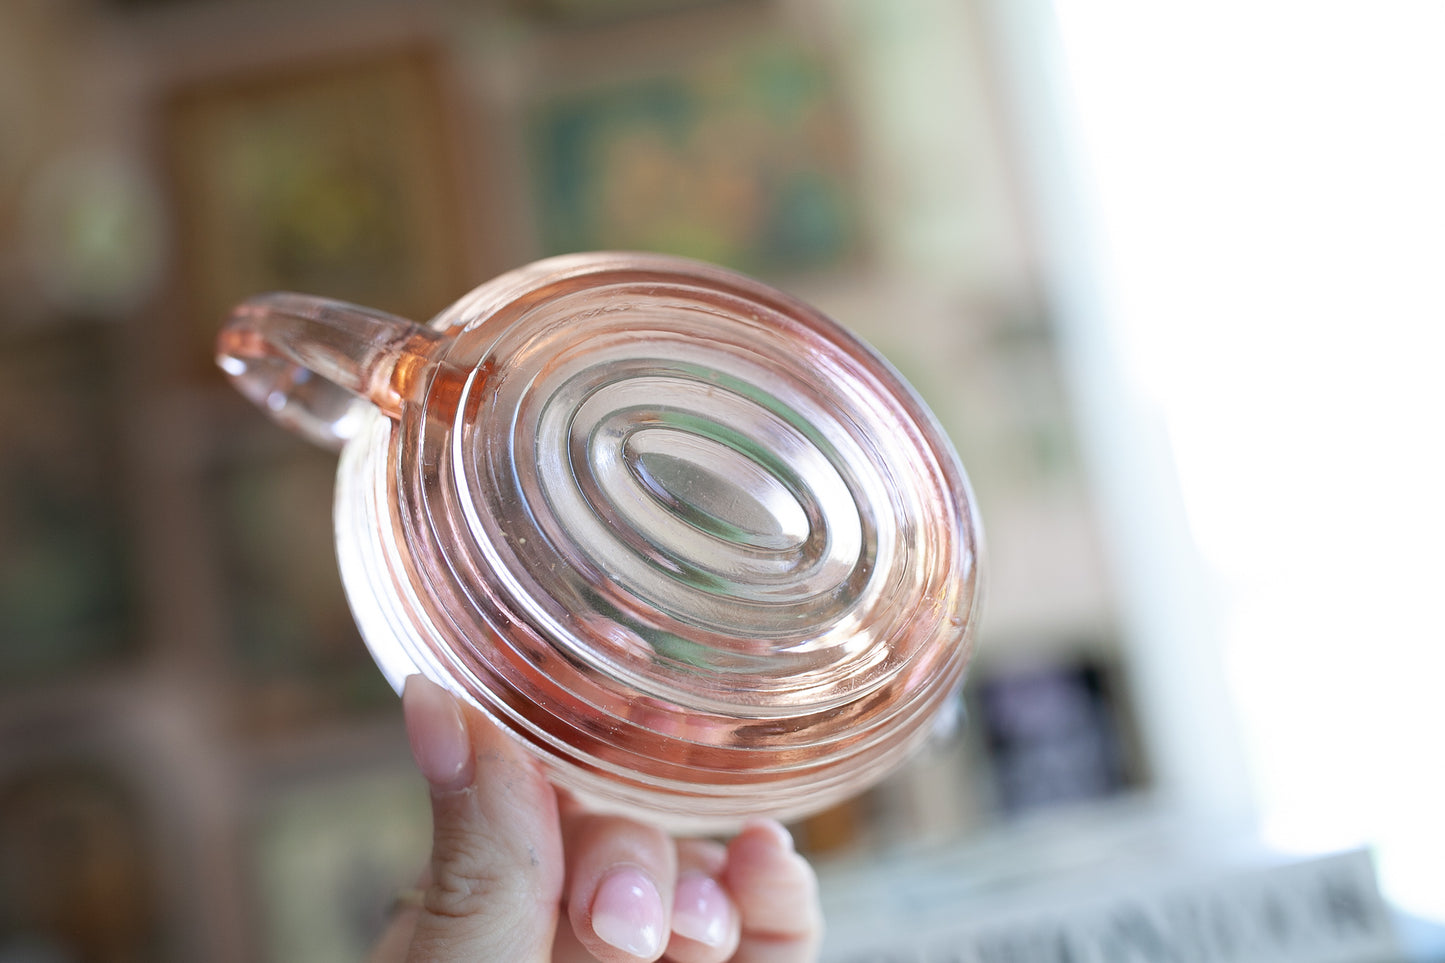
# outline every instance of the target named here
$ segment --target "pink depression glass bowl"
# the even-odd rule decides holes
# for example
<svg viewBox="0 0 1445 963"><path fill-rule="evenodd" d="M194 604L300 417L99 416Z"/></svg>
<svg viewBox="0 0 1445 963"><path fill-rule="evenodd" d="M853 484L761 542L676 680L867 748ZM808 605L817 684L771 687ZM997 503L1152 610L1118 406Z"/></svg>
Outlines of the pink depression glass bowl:
<svg viewBox="0 0 1445 963"><path fill-rule="evenodd" d="M556 782L599 808L630 812L682 830L722 829L754 814L794 819L857 793L896 769L949 715L971 653L979 589L980 529L964 471L930 412L890 366L865 345L815 310L754 280L698 262L653 255L602 253L551 258L491 280L423 326L362 308L300 295L268 294L240 304L219 337L219 362L240 389L281 422L322 444L343 445L336 494L336 538L342 579L365 642L393 687L419 671L476 705L536 754Z"/></svg>

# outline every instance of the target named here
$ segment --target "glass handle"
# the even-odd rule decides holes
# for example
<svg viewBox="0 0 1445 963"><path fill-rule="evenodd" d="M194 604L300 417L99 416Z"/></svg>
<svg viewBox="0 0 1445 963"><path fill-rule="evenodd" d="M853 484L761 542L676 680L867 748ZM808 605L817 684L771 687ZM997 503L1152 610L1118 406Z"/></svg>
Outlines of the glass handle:
<svg viewBox="0 0 1445 963"><path fill-rule="evenodd" d="M433 350L445 337L438 332L393 315L337 301L290 293L272 293L250 298L233 309L217 339L217 362L240 391L282 425L324 447L339 448L354 432L356 399L367 400L394 419L399 417L405 386L419 370L430 366Z"/></svg>

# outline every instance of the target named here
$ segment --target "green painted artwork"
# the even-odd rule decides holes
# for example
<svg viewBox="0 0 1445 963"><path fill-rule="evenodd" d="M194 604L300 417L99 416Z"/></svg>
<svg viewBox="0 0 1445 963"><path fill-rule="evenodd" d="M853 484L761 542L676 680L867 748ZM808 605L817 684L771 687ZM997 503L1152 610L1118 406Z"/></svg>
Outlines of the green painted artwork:
<svg viewBox="0 0 1445 963"><path fill-rule="evenodd" d="M848 142L823 63L794 43L764 39L699 59L682 72L658 74L556 95L538 105L531 119L530 136L540 234L546 254L599 249L648 250L689 256L764 275L834 266L855 248L855 221L848 175Z"/></svg>

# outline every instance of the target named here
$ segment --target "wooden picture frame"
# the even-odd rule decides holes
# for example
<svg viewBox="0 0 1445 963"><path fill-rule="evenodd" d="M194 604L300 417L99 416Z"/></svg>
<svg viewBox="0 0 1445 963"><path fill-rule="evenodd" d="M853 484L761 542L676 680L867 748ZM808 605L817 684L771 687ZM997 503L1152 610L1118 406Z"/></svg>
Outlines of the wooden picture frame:
<svg viewBox="0 0 1445 963"><path fill-rule="evenodd" d="M446 88L439 52L429 42L414 40L394 48L351 51L238 69L213 77L192 78L171 90L163 110L164 140L172 169L182 304L189 317L180 325L199 367L211 373L214 336L229 309L243 298L269 290L289 290L342 299L424 322L465 290L468 248Z"/></svg>

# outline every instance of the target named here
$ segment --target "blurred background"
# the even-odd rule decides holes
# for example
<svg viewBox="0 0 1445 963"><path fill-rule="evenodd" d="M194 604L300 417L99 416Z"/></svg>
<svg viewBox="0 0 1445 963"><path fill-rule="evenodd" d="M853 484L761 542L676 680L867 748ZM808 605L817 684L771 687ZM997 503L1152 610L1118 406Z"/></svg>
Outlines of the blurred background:
<svg viewBox="0 0 1445 963"><path fill-rule="evenodd" d="M1329 853L1365 853L1325 902L1353 926L1400 925L1401 957L1285 948L1313 920L1311 904L1271 898L1263 955L1187 950L1168 922L1099 960L1445 960L1445 777L1442 705L1445 265L1445 7L1433 2L1164 4L1121 0L0 0L0 961L358 960L427 853L428 818L393 696L356 635L336 575L329 527L334 458L276 429L223 383L209 356L227 306L276 287L342 298L424 320L493 274L547 254L609 247L669 251L734 265L812 301L879 347L933 405L969 468L989 535L989 595L961 731L874 792L794 827L836 911L830 960L1083 960L1084 952L904 955L912 912L1003 905L1022 921L1083 892L1302 866Z"/></svg>

